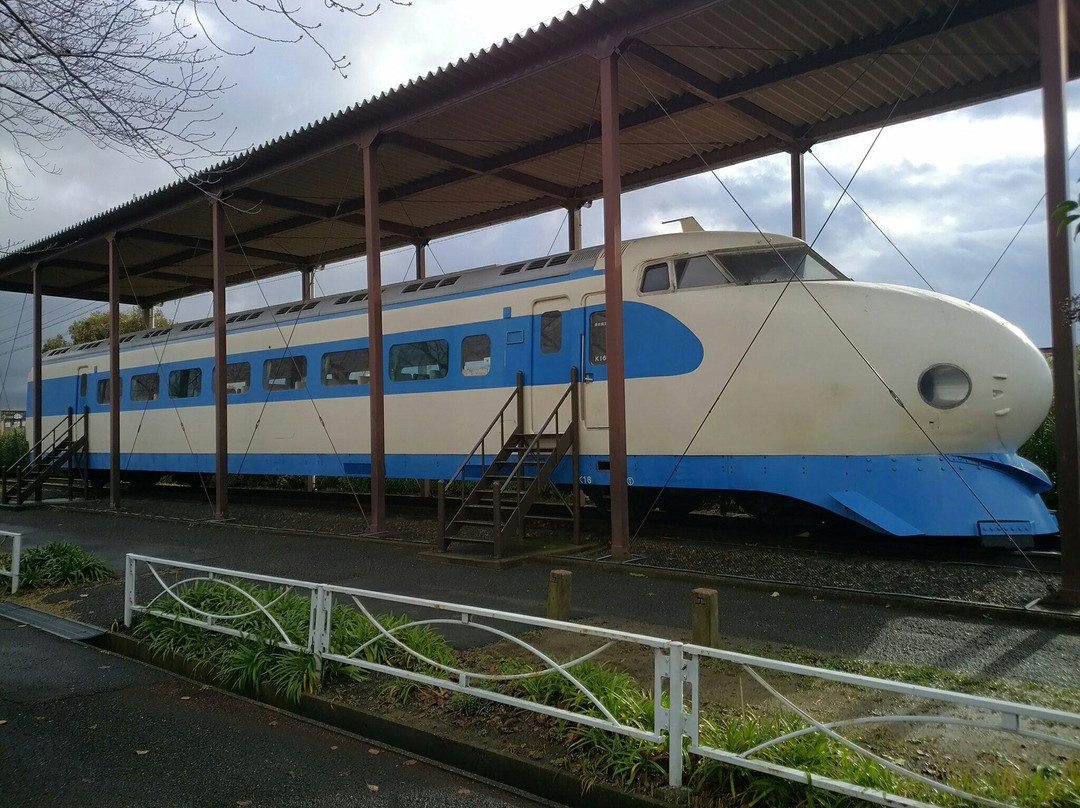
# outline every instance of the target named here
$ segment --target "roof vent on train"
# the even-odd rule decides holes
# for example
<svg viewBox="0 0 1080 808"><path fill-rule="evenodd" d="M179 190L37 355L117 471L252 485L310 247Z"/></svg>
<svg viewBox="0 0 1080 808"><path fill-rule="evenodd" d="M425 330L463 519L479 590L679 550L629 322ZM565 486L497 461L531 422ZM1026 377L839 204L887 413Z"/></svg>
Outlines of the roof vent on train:
<svg viewBox="0 0 1080 808"><path fill-rule="evenodd" d="M169 334L173 328L169 327L167 328L158 329L145 334L146 338L152 338Z"/></svg>
<svg viewBox="0 0 1080 808"><path fill-rule="evenodd" d="M318 301L313 301L311 302L295 304L282 307L275 312L276 315L281 315L306 311L314 308L318 305Z"/></svg>
<svg viewBox="0 0 1080 808"><path fill-rule="evenodd" d="M572 260L584 258L594 259L598 251L592 250L585 250L572 253L565 253L553 256L546 256L526 262L520 262L507 266L500 271L500 276L515 274L523 271L534 271L539 269L565 265Z"/></svg>
<svg viewBox="0 0 1080 808"><path fill-rule="evenodd" d="M213 320L207 320L205 321L199 321L187 324L181 328L181 332L186 332L209 327L213 324Z"/></svg>
<svg viewBox="0 0 1080 808"><path fill-rule="evenodd" d="M257 311L253 312L249 312L244 314L235 314L227 317L226 321L227 325L235 322L242 322L255 319L261 316L262 311Z"/></svg>
<svg viewBox="0 0 1080 808"><path fill-rule="evenodd" d="M78 346L77 350L82 351L92 349L98 347L104 343L104 339L88 343Z"/></svg>

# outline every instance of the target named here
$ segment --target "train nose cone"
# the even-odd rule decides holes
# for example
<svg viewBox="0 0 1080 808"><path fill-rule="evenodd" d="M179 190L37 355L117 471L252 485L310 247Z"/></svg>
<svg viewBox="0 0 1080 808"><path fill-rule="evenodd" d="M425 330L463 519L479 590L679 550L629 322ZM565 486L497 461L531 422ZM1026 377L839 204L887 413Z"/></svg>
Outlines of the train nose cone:
<svg viewBox="0 0 1080 808"><path fill-rule="evenodd" d="M1020 329L987 311L988 316L1002 325L997 347L991 358L990 387L990 400L994 415L997 432L1004 447L1011 452L1019 449L1044 421L1052 403L1052 378L1049 364L1041 352Z"/></svg>

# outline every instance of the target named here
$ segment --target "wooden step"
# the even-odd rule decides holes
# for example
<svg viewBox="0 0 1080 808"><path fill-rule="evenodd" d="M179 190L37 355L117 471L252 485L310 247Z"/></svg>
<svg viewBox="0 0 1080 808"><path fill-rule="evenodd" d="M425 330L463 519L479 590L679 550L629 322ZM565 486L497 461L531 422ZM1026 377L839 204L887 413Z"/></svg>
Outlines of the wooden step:
<svg viewBox="0 0 1080 808"><path fill-rule="evenodd" d="M465 537L457 536L447 537L447 543L460 542L474 544L494 544L493 538Z"/></svg>

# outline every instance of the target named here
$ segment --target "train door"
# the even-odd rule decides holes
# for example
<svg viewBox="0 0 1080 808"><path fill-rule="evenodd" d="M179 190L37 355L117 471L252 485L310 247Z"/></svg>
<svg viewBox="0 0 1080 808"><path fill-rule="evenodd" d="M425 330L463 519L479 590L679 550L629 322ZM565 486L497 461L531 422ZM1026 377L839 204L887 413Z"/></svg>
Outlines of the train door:
<svg viewBox="0 0 1080 808"><path fill-rule="evenodd" d="M571 315L569 297L559 296L534 301L532 311L532 329L531 372L526 379L527 391L526 423L528 431L534 432L540 428L569 383L571 367L577 363L578 358L579 334Z"/></svg>
<svg viewBox="0 0 1080 808"><path fill-rule="evenodd" d="M585 296L583 310L584 317L582 347L582 388L584 421L586 429L608 429L607 371L606 362L606 317L603 292Z"/></svg>

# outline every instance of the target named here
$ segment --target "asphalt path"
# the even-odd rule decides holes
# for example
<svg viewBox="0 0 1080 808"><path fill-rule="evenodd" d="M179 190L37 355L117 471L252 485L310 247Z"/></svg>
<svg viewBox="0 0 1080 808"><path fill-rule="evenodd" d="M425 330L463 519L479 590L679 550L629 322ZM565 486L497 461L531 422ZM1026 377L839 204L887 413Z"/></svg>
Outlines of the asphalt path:
<svg viewBox="0 0 1080 808"><path fill-rule="evenodd" d="M90 806L105 808L185 808L198 806L298 808L305 806L388 808L530 806L550 805L525 798L474 779L373 745L359 738L306 722L246 700L117 656L0 618L0 775L0 806L7 808Z"/></svg>
<svg viewBox="0 0 1080 808"><path fill-rule="evenodd" d="M130 552L233 569L358 587L536 615L544 613L549 571L561 565L550 560L499 571L419 559L417 554L428 546L331 537L288 535L240 528L155 520L105 513L50 508L0 513L0 529L22 531L27 546L55 540L70 541L99 555L122 577L124 556ZM1080 688L1080 634L1074 631L1028 627L977 617L959 617L920 610L789 594L773 597L771 592L719 582L721 632L737 642L791 645L874 660L929 665L975 674ZM598 564L591 567L573 566L573 619L628 621L670 637L689 628L693 583ZM106 627L122 616L122 579L109 586L89 588L75 606L83 620Z"/></svg>

